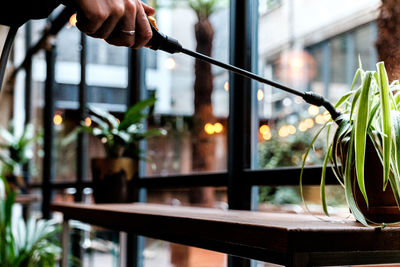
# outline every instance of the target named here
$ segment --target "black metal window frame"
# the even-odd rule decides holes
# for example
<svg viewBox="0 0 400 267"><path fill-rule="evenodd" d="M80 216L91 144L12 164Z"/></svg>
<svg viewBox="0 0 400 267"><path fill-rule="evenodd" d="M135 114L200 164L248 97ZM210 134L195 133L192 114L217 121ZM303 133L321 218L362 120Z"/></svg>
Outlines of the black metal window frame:
<svg viewBox="0 0 400 267"><path fill-rule="evenodd" d="M157 189L180 188L210 186L225 186L228 191L228 201L230 209L252 210L252 187L261 185L290 186L298 185L299 180L300 168L296 167L261 170L254 170L257 156L257 145L256 130L258 126L256 90L257 86L255 82L230 73L228 148L228 168L226 172L156 177L144 177L144 168L141 168L140 177L136 182L137 189ZM32 77L32 57L47 42L46 49L47 76L45 85L44 130L45 157L43 165L43 179L41 184L30 185L34 188L41 188L43 196L42 203L42 212L45 219L50 217L50 204L53 191L72 187L77 189L74 201L81 201L83 188L92 186L92 182L87 182L83 180L87 173L87 135L81 134L78 138L77 159L77 178L75 182L61 183L54 182L54 160L52 144L54 139L52 117L54 113L54 107L53 102L55 86L55 46L50 37L57 34L72 15L73 11L65 9L52 21L39 42L32 46L29 22L26 28L26 43L28 47L26 59L16 70L24 68L26 72L25 102L26 124L30 121ZM258 1L230 0L230 63L253 72L257 72L258 28ZM141 50L137 51L129 50L128 80L128 106L145 97L145 51ZM81 81L79 87L79 114L82 119L88 114L85 109L86 99L86 36L81 34ZM304 185L318 185L321 167L307 167L304 172L306 178ZM129 235L128 240L128 250L137 252L144 244L137 236ZM234 257L229 257L228 264L231 267L252 265L250 260ZM127 260L128 266L141 266L142 263L138 253L130 253ZM334 174L330 171L327 175L327 184L337 184ZM144 201L143 190L138 190L136 201Z"/></svg>

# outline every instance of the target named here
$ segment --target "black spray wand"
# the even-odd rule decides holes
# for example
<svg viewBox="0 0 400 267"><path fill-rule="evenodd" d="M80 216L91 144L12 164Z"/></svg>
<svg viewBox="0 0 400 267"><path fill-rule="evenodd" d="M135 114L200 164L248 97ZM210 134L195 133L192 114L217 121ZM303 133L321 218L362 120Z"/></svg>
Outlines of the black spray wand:
<svg viewBox="0 0 400 267"><path fill-rule="evenodd" d="M330 114L333 120L337 122L338 117L342 114L330 103L321 96L311 91L302 92L298 91L276 82L264 78L253 73L229 64L224 63L202 54L183 48L181 44L175 39L160 33L155 25L155 21L150 18L149 19L153 34L152 38L147 45L151 50L161 50L172 54L177 53L182 53L198 59L207 62L243 76L274 87L303 98L305 102L317 106L323 106Z"/></svg>

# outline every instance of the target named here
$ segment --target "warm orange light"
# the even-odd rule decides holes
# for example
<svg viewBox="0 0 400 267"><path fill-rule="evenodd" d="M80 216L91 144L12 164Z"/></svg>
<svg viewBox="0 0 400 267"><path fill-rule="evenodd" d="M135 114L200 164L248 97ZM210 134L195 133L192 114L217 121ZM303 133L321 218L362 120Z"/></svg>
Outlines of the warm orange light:
<svg viewBox="0 0 400 267"><path fill-rule="evenodd" d="M223 130L223 125L220 123L218 122L214 124L214 129L215 133L221 133Z"/></svg>
<svg viewBox="0 0 400 267"><path fill-rule="evenodd" d="M120 121L117 117L116 119L118 123L119 125L120 123Z"/></svg>
<svg viewBox="0 0 400 267"><path fill-rule="evenodd" d="M92 123L92 122L91 118L87 117L87 119L86 117L84 122L87 127L90 127Z"/></svg>
<svg viewBox="0 0 400 267"><path fill-rule="evenodd" d="M53 121L55 125L61 125L63 121L63 119L61 115L60 114L56 114L53 118Z"/></svg>
<svg viewBox="0 0 400 267"><path fill-rule="evenodd" d="M176 65L176 60L175 62L174 58L170 57L171 58L166 59L164 63L165 68L169 69L167 70L171 70L175 69Z"/></svg>
<svg viewBox="0 0 400 267"><path fill-rule="evenodd" d="M299 123L298 129L302 132L308 131L307 130L308 128L307 127L305 123L305 121L304 123L303 121Z"/></svg>
<svg viewBox="0 0 400 267"><path fill-rule="evenodd" d="M257 93L257 97L258 101L262 101L264 98L264 91L262 89L258 89Z"/></svg>
<svg viewBox="0 0 400 267"><path fill-rule="evenodd" d="M315 121L317 124L324 124L328 121L329 121L331 117L329 113L327 112L322 113L324 114L318 114L320 115L316 116Z"/></svg>
<svg viewBox="0 0 400 267"><path fill-rule="evenodd" d="M209 123L207 123L204 127L205 132L210 135L214 134L215 132L215 128L213 124Z"/></svg>
<svg viewBox="0 0 400 267"><path fill-rule="evenodd" d="M319 112L319 107L315 106L316 105L311 105L308 109L308 113L312 116L316 116Z"/></svg>
<svg viewBox="0 0 400 267"><path fill-rule="evenodd" d="M304 119L305 126L308 128L312 128L314 126L314 122L313 119L309 118L308 117L305 121Z"/></svg>
<svg viewBox="0 0 400 267"><path fill-rule="evenodd" d="M224 89L227 93L229 90L229 83L227 80L224 84Z"/></svg>
<svg viewBox="0 0 400 267"><path fill-rule="evenodd" d="M264 133L270 132L270 127L267 125L263 125L259 128L259 132L262 134L266 134Z"/></svg>
<svg viewBox="0 0 400 267"><path fill-rule="evenodd" d="M72 15L69 20L69 26L72 27L76 27L77 21L77 15L76 13Z"/></svg>
<svg viewBox="0 0 400 267"><path fill-rule="evenodd" d="M288 126L282 126L279 131L278 133L280 137L284 138L290 135L289 131Z"/></svg>
<svg viewBox="0 0 400 267"><path fill-rule="evenodd" d="M288 125L287 127L289 134L291 134L292 135L296 133L296 127L293 125Z"/></svg>
<svg viewBox="0 0 400 267"><path fill-rule="evenodd" d="M268 140L267 141L271 139L272 138L272 134L269 132L265 132L262 136L264 140Z"/></svg>

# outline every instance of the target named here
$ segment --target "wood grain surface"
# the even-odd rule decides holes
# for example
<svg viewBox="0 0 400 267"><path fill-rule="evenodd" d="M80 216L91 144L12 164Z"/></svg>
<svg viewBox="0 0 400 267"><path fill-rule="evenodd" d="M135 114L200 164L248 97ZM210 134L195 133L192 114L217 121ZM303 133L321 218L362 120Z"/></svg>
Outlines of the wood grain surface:
<svg viewBox="0 0 400 267"><path fill-rule="evenodd" d="M400 227L388 227L384 229L367 228L352 220L338 220L324 221L310 215L224 210L137 203L129 204L99 204L53 203L52 210L62 212L65 219L72 219L120 231L124 231L164 240L203 248L254 259L288 265L302 266L293 262L319 263L346 262L346 257L335 261L336 255L348 255L349 263L388 263L400 260L399 254L400 248Z"/></svg>

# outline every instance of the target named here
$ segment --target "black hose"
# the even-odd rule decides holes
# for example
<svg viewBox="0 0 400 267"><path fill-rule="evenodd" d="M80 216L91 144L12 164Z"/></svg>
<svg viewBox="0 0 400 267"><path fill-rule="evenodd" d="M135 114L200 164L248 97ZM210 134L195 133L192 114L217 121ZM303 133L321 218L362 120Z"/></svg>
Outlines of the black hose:
<svg viewBox="0 0 400 267"><path fill-rule="evenodd" d="M13 44L16 34L18 30L18 27L10 27L2 52L0 60L0 93L1 91L3 82L6 70L8 60Z"/></svg>

